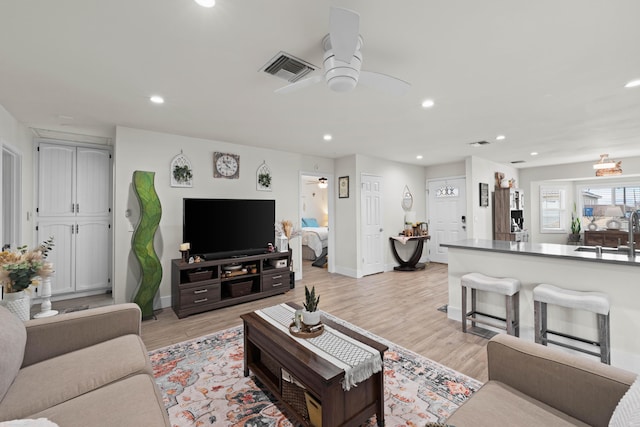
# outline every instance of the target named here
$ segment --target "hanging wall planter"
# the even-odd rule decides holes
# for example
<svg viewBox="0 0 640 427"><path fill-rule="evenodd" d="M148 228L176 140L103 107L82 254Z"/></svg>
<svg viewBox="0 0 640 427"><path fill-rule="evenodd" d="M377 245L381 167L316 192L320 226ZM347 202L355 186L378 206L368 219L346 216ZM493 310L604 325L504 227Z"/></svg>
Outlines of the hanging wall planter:
<svg viewBox="0 0 640 427"><path fill-rule="evenodd" d="M181 150L181 153L176 156L172 159L170 169L171 183L171 187L192 187L193 183L193 176L192 167L190 161L183 155Z"/></svg>
<svg viewBox="0 0 640 427"><path fill-rule="evenodd" d="M272 191L272 178L271 171L264 160L257 170L256 176L257 182L257 191Z"/></svg>
<svg viewBox="0 0 640 427"><path fill-rule="evenodd" d="M140 219L132 238L132 248L141 268L141 275L140 286L133 301L141 307L143 319L153 316L153 300L161 283L162 275L162 266L154 248L154 237L159 225L162 212L160 201L154 187L154 180L155 172L135 171L133 175L133 187L140 204Z"/></svg>

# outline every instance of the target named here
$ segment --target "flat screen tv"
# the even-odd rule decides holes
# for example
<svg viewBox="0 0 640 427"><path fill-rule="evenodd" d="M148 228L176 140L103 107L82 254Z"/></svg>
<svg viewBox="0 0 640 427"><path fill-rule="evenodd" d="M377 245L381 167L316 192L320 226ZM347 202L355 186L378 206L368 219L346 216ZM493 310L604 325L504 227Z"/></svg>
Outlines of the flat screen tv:
<svg viewBox="0 0 640 427"><path fill-rule="evenodd" d="M274 237L275 209L275 200L219 199L206 199L184 198L183 203L183 242L189 242L191 248L190 253L194 255L201 255L208 259L215 259L258 254L267 252L268 243L273 242Z"/></svg>

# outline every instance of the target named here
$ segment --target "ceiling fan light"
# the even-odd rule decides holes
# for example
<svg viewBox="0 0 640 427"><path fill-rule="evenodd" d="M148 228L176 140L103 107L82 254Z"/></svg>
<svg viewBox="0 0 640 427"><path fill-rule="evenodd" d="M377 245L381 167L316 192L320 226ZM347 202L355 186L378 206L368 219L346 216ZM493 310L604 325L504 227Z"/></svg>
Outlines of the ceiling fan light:
<svg viewBox="0 0 640 427"><path fill-rule="evenodd" d="M601 154L599 159L593 166L594 169L611 169L615 167L616 166L616 162L612 160L608 157L608 154Z"/></svg>
<svg viewBox="0 0 640 427"><path fill-rule="evenodd" d="M323 178L319 178L318 183L318 187L322 189L326 189L328 186L327 178L321 177Z"/></svg>

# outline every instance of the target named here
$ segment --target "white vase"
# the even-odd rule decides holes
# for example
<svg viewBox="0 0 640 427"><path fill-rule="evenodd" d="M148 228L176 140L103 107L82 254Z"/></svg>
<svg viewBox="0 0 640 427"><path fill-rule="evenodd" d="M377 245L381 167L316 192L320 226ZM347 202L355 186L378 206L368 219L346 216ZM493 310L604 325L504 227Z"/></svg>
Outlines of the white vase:
<svg viewBox="0 0 640 427"><path fill-rule="evenodd" d="M5 307L23 321L26 321L30 319L30 299L24 290L19 292L5 293L2 301L0 301L0 305Z"/></svg>
<svg viewBox="0 0 640 427"><path fill-rule="evenodd" d="M316 325L321 322L320 321L320 313L319 311L309 312L305 310L303 312L303 323L306 325Z"/></svg>
<svg viewBox="0 0 640 427"><path fill-rule="evenodd" d="M288 240L286 236L282 235L276 238L276 245L278 249L279 252L287 252L288 250Z"/></svg>

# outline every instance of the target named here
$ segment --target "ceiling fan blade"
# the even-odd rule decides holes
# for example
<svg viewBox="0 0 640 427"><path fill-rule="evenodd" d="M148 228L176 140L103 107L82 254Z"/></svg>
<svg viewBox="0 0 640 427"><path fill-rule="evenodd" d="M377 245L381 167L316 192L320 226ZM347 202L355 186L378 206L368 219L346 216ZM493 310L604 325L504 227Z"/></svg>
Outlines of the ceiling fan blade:
<svg viewBox="0 0 640 427"><path fill-rule="evenodd" d="M359 14L350 10L335 7L331 7L330 16L330 40L335 59L343 62L350 63L354 53L357 47L359 34Z"/></svg>
<svg viewBox="0 0 640 427"><path fill-rule="evenodd" d="M303 79L288 85L275 90L275 93L289 93L301 89L305 88L317 83L321 82L323 79L321 75L318 75Z"/></svg>
<svg viewBox="0 0 640 427"><path fill-rule="evenodd" d="M400 96L406 93L411 86L410 83L391 76L380 73L362 70L360 73L359 83L394 95Z"/></svg>

